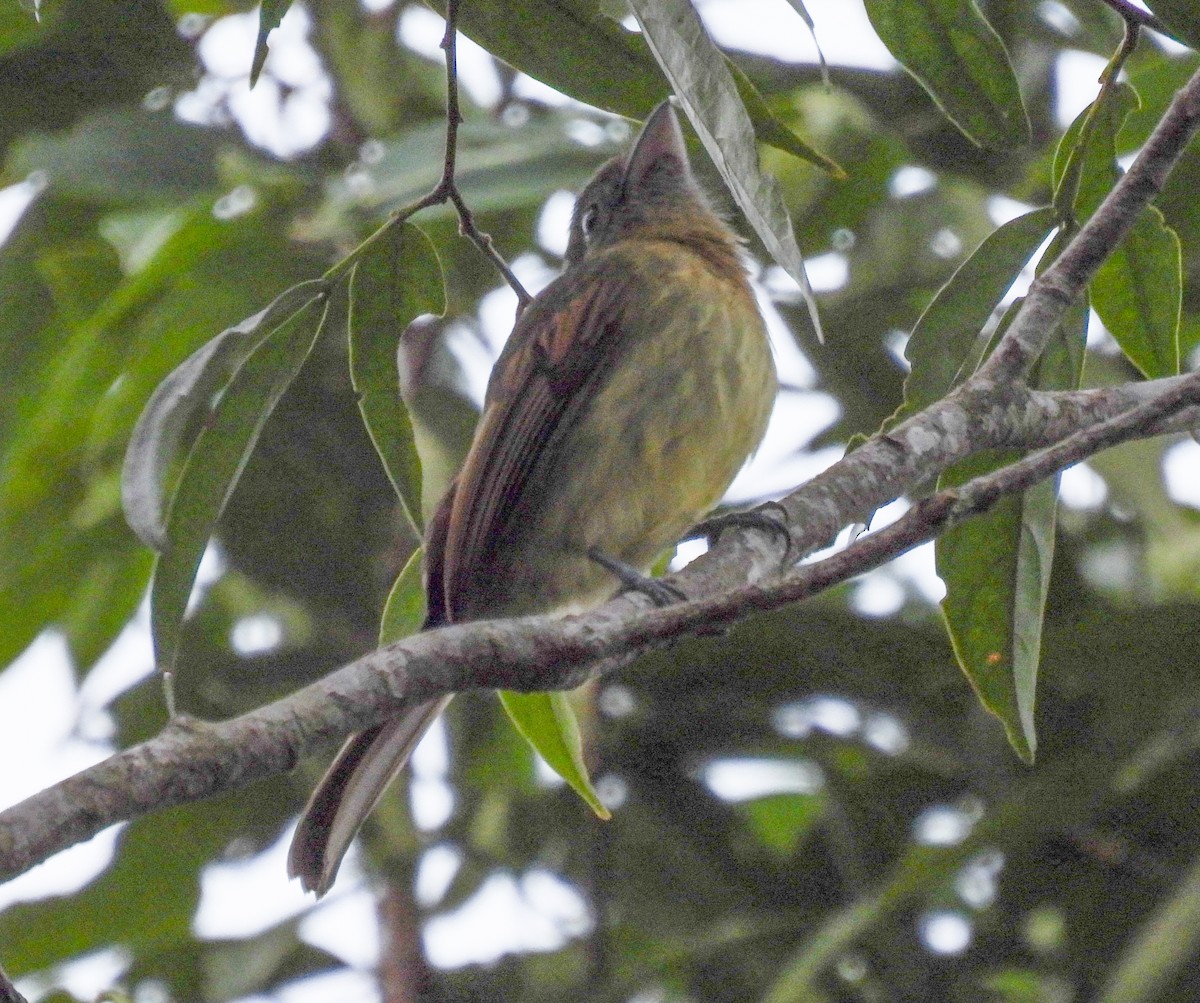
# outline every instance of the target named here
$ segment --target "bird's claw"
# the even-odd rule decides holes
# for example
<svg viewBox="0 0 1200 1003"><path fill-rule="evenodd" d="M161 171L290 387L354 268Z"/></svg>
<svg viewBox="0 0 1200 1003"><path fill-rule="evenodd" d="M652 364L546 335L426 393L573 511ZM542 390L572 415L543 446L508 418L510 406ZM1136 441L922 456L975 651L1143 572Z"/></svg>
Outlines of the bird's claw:
<svg viewBox="0 0 1200 1003"><path fill-rule="evenodd" d="M726 513L705 519L692 528L687 538L705 537L711 545L715 545L724 531L733 528L751 528L760 530L780 538L785 548L785 559L790 554L793 544L790 530L787 523L787 510L777 501L768 501L751 510Z"/></svg>
<svg viewBox="0 0 1200 1003"><path fill-rule="evenodd" d="M635 568L624 562L603 553L592 547L588 552L588 557L614 575L622 585L622 592L635 591L647 596L655 606L660 608L686 601L688 597L678 588L659 579L652 578L642 574Z"/></svg>

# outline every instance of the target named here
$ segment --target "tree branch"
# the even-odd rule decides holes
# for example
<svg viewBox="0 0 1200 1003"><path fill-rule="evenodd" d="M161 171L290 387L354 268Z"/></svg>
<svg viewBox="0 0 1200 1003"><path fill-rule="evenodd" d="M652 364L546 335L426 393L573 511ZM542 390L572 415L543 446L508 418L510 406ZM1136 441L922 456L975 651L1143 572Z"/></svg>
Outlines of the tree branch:
<svg viewBox="0 0 1200 1003"><path fill-rule="evenodd" d="M156 738L119 753L0 814L0 880L5 880L112 824L176 804L200 800L292 768L299 759L396 713L402 708L447 692L500 688L521 691L571 688L624 664L636 655L684 636L712 632L753 612L771 610L804 599L882 564L995 503L999 497L1023 489L1096 452L1157 427L1166 416L1200 406L1200 374L1158 382L1159 393L1124 413L1098 421L1058 444L986 476L925 499L894 524L863 536L844 551L765 583L753 573L749 583L671 607L646 611L641 596L623 596L587 614L565 618L531 617L457 625L420 634L367 655L290 696L229 721L212 724L186 718L175 718ZM748 530L713 550L758 548L758 571L778 566L772 535ZM703 558L674 578L676 585L695 595ZM819 543L820 530L802 526L793 532L810 551ZM812 481L790 496L788 503L810 492ZM1092 396L1109 404L1116 398Z"/></svg>
<svg viewBox="0 0 1200 1003"><path fill-rule="evenodd" d="M783 500L796 550L806 554L830 541L845 524L867 521L872 512L979 449L1045 443L1068 433L1071 420L1087 426L1061 442L999 471L919 502L905 517L825 560L779 575L781 544L769 533L751 529L727 534L710 552L672 579L693 601L647 612L642 596L623 596L582 616L477 622L426 632L369 654L287 697L234 719L214 724L178 718L151 740L117 754L0 814L0 881L113 824L179 803L196 801L290 769L299 759L419 702L444 693L478 689L540 690L571 687L681 636L709 632L748 614L794 602L875 567L1014 492L1117 442L1195 419L1200 400L1200 376L1194 375L1131 387L1061 393L1034 393L1016 378L1105 257L1155 194L1200 124L1200 73L1178 95L1132 167L1052 267L1036 282L999 349L1006 357L988 361L978 373L944 399L867 443Z"/></svg>
<svg viewBox="0 0 1200 1003"><path fill-rule="evenodd" d="M992 355L983 364L976 375L979 380L1003 380L1022 375L1038 357L1066 310L1079 298L1102 264L1129 232L1141 211L1160 193L1169 175L1200 125L1200 74L1195 74L1178 93L1131 166L1051 267L1034 281L1024 303Z"/></svg>

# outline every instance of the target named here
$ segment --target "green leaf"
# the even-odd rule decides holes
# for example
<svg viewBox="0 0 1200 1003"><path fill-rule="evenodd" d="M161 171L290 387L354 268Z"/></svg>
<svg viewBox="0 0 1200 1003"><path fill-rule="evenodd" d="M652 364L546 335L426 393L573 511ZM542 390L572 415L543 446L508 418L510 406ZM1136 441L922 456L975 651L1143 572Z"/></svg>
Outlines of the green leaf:
<svg viewBox="0 0 1200 1003"><path fill-rule="evenodd" d="M460 30L507 64L581 101L630 118L643 119L669 94L660 69L648 48L645 39L599 11L594 0L528 0L500 2L463 3L458 20ZM751 109L754 127L762 141L810 161L815 152L774 117L764 102ZM828 169L829 159L818 154L813 162Z"/></svg>
<svg viewBox="0 0 1200 1003"><path fill-rule="evenodd" d="M167 528L168 547L157 561L151 595L151 624L157 663L163 671L173 668L181 627L195 575L212 530L234 488L268 417L306 360L321 331L330 308L327 298L318 322L312 299L276 328L236 371L208 418L187 459L170 506Z"/></svg>
<svg viewBox="0 0 1200 1003"><path fill-rule="evenodd" d="M826 803L824 797L798 794L775 794L745 802L736 806L739 813L745 817L760 841L770 849L783 857L792 857L805 837L823 816Z"/></svg>
<svg viewBox="0 0 1200 1003"><path fill-rule="evenodd" d="M1056 477L1019 495L1003 498L990 511L946 532L935 544L936 568L947 589L941 612L958 662L983 705L1001 720L1013 749L1029 763L1036 753L1035 704L1043 622L1053 560L1057 511L1057 481ZM1087 298L1070 309L1038 362L1032 378L1036 386L1046 389L1076 388L1081 380L1088 313ZM989 454L971 458L941 476L938 489L957 485L1016 460L1018 456ZM1050 262L1065 239L1060 235L1044 257Z"/></svg>
<svg viewBox="0 0 1200 1003"><path fill-rule="evenodd" d="M1170 997L1163 995L1181 972L1194 964L1197 948L1200 944L1200 861L1194 860L1169 897L1164 899L1126 943L1116 968L1098 1003L1148 1003Z"/></svg>
<svg viewBox="0 0 1200 1003"><path fill-rule="evenodd" d="M86 563L78 562L80 551L72 551L76 562L70 580L73 590L61 616L63 628L74 665L80 674L87 672L105 651L136 611L145 593L152 569L152 555L143 549L122 549L106 539L107 547L96 552Z"/></svg>
<svg viewBox="0 0 1200 1003"><path fill-rule="evenodd" d="M1149 378L1178 374L1181 356L1179 338L1182 307L1182 251L1179 239L1155 206L1145 207L1118 248L1104 261L1089 287L1093 307L1129 359ZM1056 189L1055 202L1061 212L1082 221L1090 217L1122 174L1117 164L1118 136L1129 115L1141 107L1140 97L1131 86L1121 83L1106 89L1099 100L1078 116L1060 142L1056 152L1053 173Z"/></svg>
<svg viewBox="0 0 1200 1003"><path fill-rule="evenodd" d="M945 114L973 143L988 149L1001 149L1030 142L1030 127L1013 69L1002 41L972 0L866 0L866 11L881 40L911 75L922 85Z"/></svg>
<svg viewBox="0 0 1200 1003"><path fill-rule="evenodd" d="M418 632L423 626L427 613L426 596L422 573L423 550L419 547L409 558L388 595L381 621L379 643L381 647L408 637Z"/></svg>
<svg viewBox="0 0 1200 1003"><path fill-rule="evenodd" d="M847 175L844 169L837 163L805 142L773 115L764 98L746 74L735 63L725 60L731 73L758 140L816 165L838 180L845 180Z"/></svg>
<svg viewBox="0 0 1200 1003"><path fill-rule="evenodd" d="M1193 0L1153 0L1152 7L1154 12L1176 35L1179 40L1195 49L1200 49L1200 13Z"/></svg>
<svg viewBox="0 0 1200 1003"><path fill-rule="evenodd" d="M221 181L216 166L219 153L230 141L224 133L209 127L201 127L181 121L169 111L151 112L139 107L100 110L66 131L47 134L35 133L15 143L5 171L15 178L42 170L56 191L76 199L123 205L176 204L181 200L216 189Z"/></svg>
<svg viewBox="0 0 1200 1003"><path fill-rule="evenodd" d="M356 262L350 284L349 347L351 377L364 422L416 537L420 535L422 473L410 416L401 395L397 357L398 342L408 324L421 314L443 314L445 307L441 266L432 244L418 228L407 224L393 227Z"/></svg>
<svg viewBox="0 0 1200 1003"><path fill-rule="evenodd" d="M690 0L631 0L630 6L652 50L730 192L771 255L800 285L818 338L822 337L816 304L788 211L775 179L760 172L753 127L735 81L718 49L709 37Z"/></svg>
<svg viewBox="0 0 1200 1003"><path fill-rule="evenodd" d="M826 87L831 87L827 64L817 36L815 24L811 16L802 0L787 0L807 26L812 37L816 48L823 81Z"/></svg>
<svg viewBox="0 0 1200 1003"><path fill-rule="evenodd" d="M259 12L259 24L250 76L250 87L254 88L268 55L267 38L271 31L278 27L291 5L292 0L262 0Z"/></svg>
<svg viewBox="0 0 1200 1003"><path fill-rule="evenodd" d="M1122 242L1102 265L1089 286L1093 307L1125 354L1144 375L1151 378L1177 375L1180 369L1180 348L1179 335L1182 306L1182 250L1178 236L1164 221L1161 213L1155 206L1146 206Z"/></svg>
<svg viewBox="0 0 1200 1003"><path fill-rule="evenodd" d="M1092 215L1119 177L1116 161L1116 138L1128 116L1140 107L1140 99L1132 87L1124 83L1119 83L1103 90L1097 101L1078 115L1060 140L1056 150L1052 170L1052 178L1055 190L1054 203L1061 215L1083 222Z"/></svg>
<svg viewBox="0 0 1200 1003"><path fill-rule="evenodd" d="M940 399L967 374L963 369L982 330L997 305L1055 224L1055 210L1048 207L1032 211L1007 222L991 233L956 271L932 300L915 325L905 350L911 369L905 381L903 414L914 413Z"/></svg>
<svg viewBox="0 0 1200 1003"><path fill-rule="evenodd" d="M985 708L1002 720L1010 743L1024 761L1032 763L1036 749L1034 710L1043 612L1053 554L1053 533L1057 483L1046 483L1019 495L1003 498L986 514L949 530L935 544L937 572L947 586L942 611L958 662ZM939 479L939 491L1004 466L1019 457L1007 453L998 459L993 454L965 461Z"/></svg>
<svg viewBox="0 0 1200 1003"><path fill-rule="evenodd" d="M122 474L122 502L128 524L146 545L159 552L167 545L167 516L180 467L201 433L215 396L226 387L244 361L272 334L326 291L326 282L315 280L294 285L262 310L225 330L193 353L161 382L145 405L129 439Z"/></svg>
<svg viewBox="0 0 1200 1003"><path fill-rule="evenodd" d="M543 758L588 804L599 818L607 820L611 817L591 785L582 752L582 743L575 716L566 694L560 692L548 693L522 693L500 690L499 697L505 710L517 730Z"/></svg>

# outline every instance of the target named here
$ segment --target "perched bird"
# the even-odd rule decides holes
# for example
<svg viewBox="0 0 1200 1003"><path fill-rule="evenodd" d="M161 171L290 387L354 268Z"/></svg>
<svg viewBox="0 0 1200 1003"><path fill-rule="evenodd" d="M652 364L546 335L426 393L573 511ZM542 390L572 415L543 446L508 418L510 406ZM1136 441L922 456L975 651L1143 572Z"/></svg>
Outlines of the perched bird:
<svg viewBox="0 0 1200 1003"><path fill-rule="evenodd" d="M678 119L665 102L651 114L628 156L605 163L581 194L574 210L564 272L524 310L492 373L481 418L463 467L429 522L425 539L426 627L501 616L579 611L607 599L618 587L611 568L626 567L645 574L658 555L714 506L761 439L776 395L776 376L766 330L745 273L738 239L708 204L692 176ZM327 890L358 827L450 697L422 704L349 740L314 793L303 815L289 854L289 873L320 895Z"/></svg>

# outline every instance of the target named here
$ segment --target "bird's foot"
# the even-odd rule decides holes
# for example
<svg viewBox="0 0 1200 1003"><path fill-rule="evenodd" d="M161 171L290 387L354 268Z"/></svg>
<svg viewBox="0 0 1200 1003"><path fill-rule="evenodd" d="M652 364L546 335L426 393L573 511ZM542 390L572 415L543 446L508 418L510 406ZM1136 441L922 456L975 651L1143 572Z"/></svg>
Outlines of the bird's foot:
<svg viewBox="0 0 1200 1003"><path fill-rule="evenodd" d="M665 607L678 602L687 601L687 596L679 589L663 581L646 576L630 565L601 552L596 548L591 548L588 552L588 557L614 575L622 585L622 592L635 591L647 596L656 607Z"/></svg>
<svg viewBox="0 0 1200 1003"><path fill-rule="evenodd" d="M787 512L779 502L768 501L753 509L727 513L710 517L700 522L689 531L687 539L705 537L711 545L715 545L724 531L733 528L750 528L757 529L780 538L785 548L785 560L792 548L792 537L787 522Z"/></svg>

